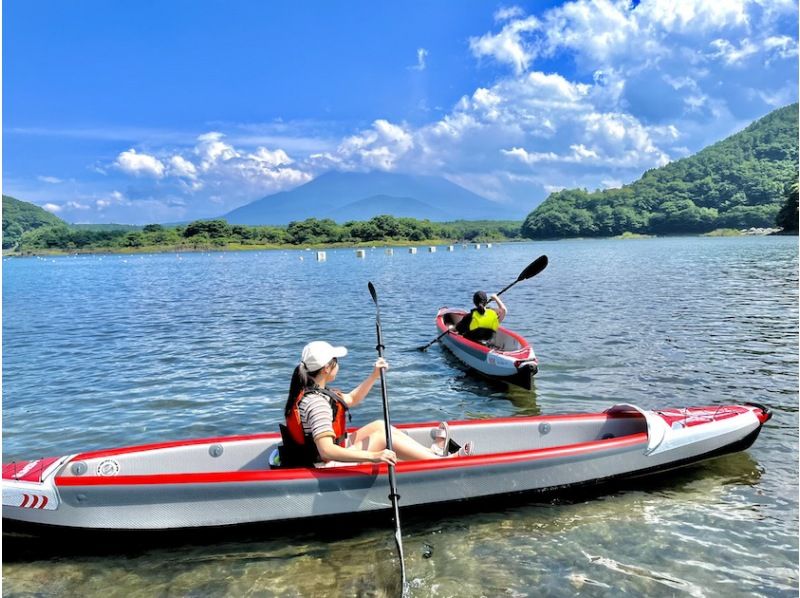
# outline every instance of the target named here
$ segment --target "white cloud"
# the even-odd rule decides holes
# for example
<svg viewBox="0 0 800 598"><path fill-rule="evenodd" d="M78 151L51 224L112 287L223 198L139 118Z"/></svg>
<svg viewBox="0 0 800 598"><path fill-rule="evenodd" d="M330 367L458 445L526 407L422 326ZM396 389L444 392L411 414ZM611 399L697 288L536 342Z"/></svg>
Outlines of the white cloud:
<svg viewBox="0 0 800 598"><path fill-rule="evenodd" d="M494 18L496 22L504 21L518 17L524 16L525 12L521 7L517 6L513 6L509 7L505 7L498 10L494 13Z"/></svg>
<svg viewBox="0 0 800 598"><path fill-rule="evenodd" d="M536 48L524 40L526 33L539 29L541 23L534 17L530 16L519 20L513 20L503 27L502 31L497 34L488 33L480 37L473 37L469 39L470 48L475 56L479 58L486 56L490 57L501 63L512 64L517 75L527 69L529 63L536 56Z"/></svg>
<svg viewBox="0 0 800 598"><path fill-rule="evenodd" d="M373 123L372 128L344 139L334 154L324 154L320 157L342 168L350 170L368 168L389 171L395 169L398 161L414 147L414 140L412 134L402 127L383 119L378 119Z"/></svg>
<svg viewBox="0 0 800 598"><path fill-rule="evenodd" d="M426 69L426 58L428 54L428 50L424 48L417 48L417 62L414 66L408 67L411 71L412 70L422 71Z"/></svg>
<svg viewBox="0 0 800 598"><path fill-rule="evenodd" d="M175 176L184 177L191 179L195 179L197 176L197 170L194 164L179 155L175 155L170 158L169 162L170 168L169 173Z"/></svg>
<svg viewBox="0 0 800 598"><path fill-rule="evenodd" d="M124 172L137 176L150 176L156 178L160 178L164 176L165 169L164 164L155 157L147 154L138 154L135 149L130 149L119 154L115 163L116 166Z"/></svg>
<svg viewBox="0 0 800 598"><path fill-rule="evenodd" d="M41 206L44 210L56 214L62 212L63 208L62 206L57 204L51 203L46 203Z"/></svg>
<svg viewBox="0 0 800 598"><path fill-rule="evenodd" d="M759 48L748 39L743 39L738 47L725 39L715 39L709 44L715 50L711 55L712 58L719 58L728 65L738 64L758 52Z"/></svg>
<svg viewBox="0 0 800 598"><path fill-rule="evenodd" d="M43 176L39 175L41 176L37 176L37 179L43 182L51 184L58 184L63 182L63 180L56 177L50 176Z"/></svg>
<svg viewBox="0 0 800 598"><path fill-rule="evenodd" d="M230 145L221 140L226 136L219 132L210 132L197 137L198 143L195 149L195 153L200 157L200 169L207 171L219 164L239 157L239 153Z"/></svg>
<svg viewBox="0 0 800 598"><path fill-rule="evenodd" d="M247 155L248 158L257 162L265 163L266 165L274 167L291 164L294 162L283 149L279 149L271 151L263 147L259 147L256 152Z"/></svg>

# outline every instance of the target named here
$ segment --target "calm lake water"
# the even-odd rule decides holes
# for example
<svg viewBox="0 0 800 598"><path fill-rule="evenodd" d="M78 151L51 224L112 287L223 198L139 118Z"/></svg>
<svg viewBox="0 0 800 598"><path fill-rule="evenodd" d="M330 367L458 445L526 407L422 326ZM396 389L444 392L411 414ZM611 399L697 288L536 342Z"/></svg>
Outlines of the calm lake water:
<svg viewBox="0 0 800 598"><path fill-rule="evenodd" d="M392 257L378 247L357 260L354 250L328 250L328 261L320 263L307 251L3 259L3 461L174 439L276 431L292 370L306 341L321 338L350 347L336 384L348 389L363 380L375 358L374 308L366 284L374 282L381 302L392 418L395 422L595 411L626 401L648 408L758 401L771 406L775 414L751 449L651 481L589 497L505 506L473 513L407 521L403 527L412 596L796 596L798 591L798 237L745 237L570 241L496 245L490 249L461 248L413 255L398 247ZM327 534L261 535L167 547L151 547L108 556L19 554L4 540L3 596L381 596L394 581L392 524ZM505 324L532 340L542 365L532 392L494 384L467 373L437 345L425 353L409 350L435 337L434 316L438 306L466 306L475 290L498 291L541 253L550 256L548 269L504 294L510 312ZM357 426L382 416L378 387L353 414Z"/></svg>

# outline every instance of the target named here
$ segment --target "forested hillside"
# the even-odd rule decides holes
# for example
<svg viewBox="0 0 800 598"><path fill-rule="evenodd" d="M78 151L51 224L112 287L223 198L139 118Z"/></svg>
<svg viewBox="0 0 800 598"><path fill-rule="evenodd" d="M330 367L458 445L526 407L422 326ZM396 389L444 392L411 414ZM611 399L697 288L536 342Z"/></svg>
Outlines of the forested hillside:
<svg viewBox="0 0 800 598"><path fill-rule="evenodd" d="M639 180L622 188L591 192L580 189L568 189L552 194L526 218L521 232L528 238L550 238L588 236L614 236L625 232L661 234L701 233L721 228L773 227L791 186L797 181L798 147L798 103L771 113L734 135L707 148L692 156L646 172Z"/></svg>
<svg viewBox="0 0 800 598"><path fill-rule="evenodd" d="M23 233L43 226L60 225L65 225L64 221L34 204L21 201L10 196L2 195L2 224L3 240L2 245L3 249L14 248L19 242Z"/></svg>

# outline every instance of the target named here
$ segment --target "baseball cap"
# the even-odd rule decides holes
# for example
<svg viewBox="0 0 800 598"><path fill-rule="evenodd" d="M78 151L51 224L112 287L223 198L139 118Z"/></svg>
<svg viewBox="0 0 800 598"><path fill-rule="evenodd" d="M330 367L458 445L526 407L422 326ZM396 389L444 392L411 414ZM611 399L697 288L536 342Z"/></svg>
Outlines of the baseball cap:
<svg viewBox="0 0 800 598"><path fill-rule="evenodd" d="M343 357L347 355L347 349L343 346L333 346L327 342L323 341L314 341L307 344L303 349L300 362L304 363L309 372L314 372L319 370L330 362L334 358Z"/></svg>

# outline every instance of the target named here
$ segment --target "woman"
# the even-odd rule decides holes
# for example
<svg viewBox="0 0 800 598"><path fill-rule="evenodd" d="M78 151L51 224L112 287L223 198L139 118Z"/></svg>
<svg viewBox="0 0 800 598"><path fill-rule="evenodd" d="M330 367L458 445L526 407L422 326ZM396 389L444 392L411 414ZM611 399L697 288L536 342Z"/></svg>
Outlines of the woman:
<svg viewBox="0 0 800 598"><path fill-rule="evenodd" d="M361 403L388 364L382 357L378 359L370 376L348 394L327 388L335 379L339 370L338 360L347 354L346 347L335 347L324 341L314 341L304 347L299 365L295 368L285 409L286 427L282 429L286 451L291 461L306 465L329 466L345 463L364 462L395 464L398 459L407 460L432 459L447 456L448 436L446 423L433 433L437 441L430 450L399 430L392 428L393 451L386 448L384 420L376 420L354 432L346 432L346 416L349 409ZM458 454L467 455L472 453L472 444L467 442Z"/></svg>
<svg viewBox="0 0 800 598"><path fill-rule="evenodd" d="M491 343L494 339L500 324L507 314L507 309L496 293L488 297L484 291L477 291L473 296L473 302L475 306L466 316L459 321L455 328L458 333L473 341L484 343ZM497 310L485 307L491 300L497 304Z"/></svg>

